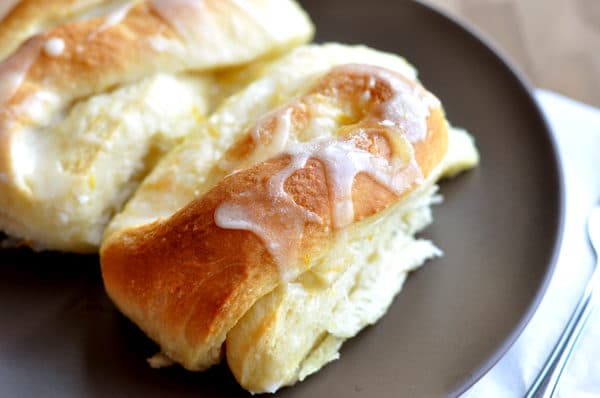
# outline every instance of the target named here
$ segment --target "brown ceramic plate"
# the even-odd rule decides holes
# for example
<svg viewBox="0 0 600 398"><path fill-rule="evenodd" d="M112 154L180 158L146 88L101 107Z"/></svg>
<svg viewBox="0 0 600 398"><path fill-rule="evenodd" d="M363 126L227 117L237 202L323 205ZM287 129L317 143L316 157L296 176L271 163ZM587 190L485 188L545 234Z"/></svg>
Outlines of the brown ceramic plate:
<svg viewBox="0 0 600 398"><path fill-rule="evenodd" d="M362 43L404 55L420 69L423 82L442 99L451 120L474 133L483 158L479 168L442 184L445 203L435 208L435 224L423 234L433 239L445 252L445 258L433 261L414 273L384 319L344 345L340 359L299 385L280 391L284 397L429 397L459 394L495 363L517 337L534 310L551 272L562 218L561 186L556 156L544 122L525 85L497 54L457 23L415 2L388 0L306 0L302 2L317 23L319 41ZM155 352L155 346L138 329L118 313L103 292L97 258L54 254L34 254L24 250L0 252L0 396L122 397L143 396L236 397L249 395L239 388L224 366L205 373L189 373L177 368L158 371L149 368L144 359Z"/></svg>

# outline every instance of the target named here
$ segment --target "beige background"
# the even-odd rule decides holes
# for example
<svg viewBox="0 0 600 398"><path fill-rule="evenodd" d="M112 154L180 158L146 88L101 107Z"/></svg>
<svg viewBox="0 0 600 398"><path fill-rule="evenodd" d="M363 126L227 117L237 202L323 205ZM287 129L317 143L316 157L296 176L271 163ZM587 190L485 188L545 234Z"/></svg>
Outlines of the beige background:
<svg viewBox="0 0 600 398"><path fill-rule="evenodd" d="M553 90L596 106L600 106L600 0L421 0L427 3L431 3L472 24L495 42L520 68L534 85Z"/></svg>

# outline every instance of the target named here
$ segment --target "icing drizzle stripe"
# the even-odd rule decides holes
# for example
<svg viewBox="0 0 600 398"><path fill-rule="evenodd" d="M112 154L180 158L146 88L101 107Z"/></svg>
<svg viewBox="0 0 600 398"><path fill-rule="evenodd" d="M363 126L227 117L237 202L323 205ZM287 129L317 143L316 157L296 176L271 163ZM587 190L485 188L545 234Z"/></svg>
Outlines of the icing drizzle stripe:
<svg viewBox="0 0 600 398"><path fill-rule="evenodd" d="M332 228L340 229L350 225L355 219L352 191L356 175L364 173L398 196L414 185L422 183L424 176L415 158L412 144L427 138L429 109L439 106L439 101L418 84L396 73L379 67L352 64L336 67L318 81L306 95L266 115L248 133L255 145L254 151L246 155L245 166L273 156L278 151L284 151L281 155L289 157L288 165L269 178L266 185L235 194L218 206L214 215L215 224L221 228L248 230L259 237L280 269L281 278L291 280L303 271L300 267L289 265L297 263L299 244L308 223L324 224L322 218L309 209L295 203L293 197L285 191L285 183L290 176L306 167L311 158L323 164L331 208ZM334 98L340 107L353 107L360 116L357 123L339 128L335 135L297 144L285 150L296 134L308 124L293 119L295 115L310 117L306 111L314 94ZM386 139L391 154L381 154L370 146L378 136ZM293 111L303 106L303 113Z"/></svg>
<svg viewBox="0 0 600 398"><path fill-rule="evenodd" d="M202 17L205 5L203 0L152 0L150 4L153 10L163 19L182 37L189 40L193 39L196 32L202 28Z"/></svg>

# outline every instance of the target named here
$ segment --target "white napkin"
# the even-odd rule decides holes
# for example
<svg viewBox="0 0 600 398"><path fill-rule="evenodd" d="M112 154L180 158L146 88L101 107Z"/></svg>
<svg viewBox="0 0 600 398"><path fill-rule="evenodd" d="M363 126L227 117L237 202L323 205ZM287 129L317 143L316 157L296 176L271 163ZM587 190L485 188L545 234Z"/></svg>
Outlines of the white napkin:
<svg viewBox="0 0 600 398"><path fill-rule="evenodd" d="M566 191L566 208L564 236L555 272L547 291L537 311L521 336L499 363L463 396L492 398L522 397L540 370L563 329L583 291L587 279L591 272L594 258L586 234L587 217L593 204L600 200L600 109L596 109L548 91L536 90L536 97L552 128L561 159ZM559 384L558 397L600 397L600 309L593 313Z"/></svg>

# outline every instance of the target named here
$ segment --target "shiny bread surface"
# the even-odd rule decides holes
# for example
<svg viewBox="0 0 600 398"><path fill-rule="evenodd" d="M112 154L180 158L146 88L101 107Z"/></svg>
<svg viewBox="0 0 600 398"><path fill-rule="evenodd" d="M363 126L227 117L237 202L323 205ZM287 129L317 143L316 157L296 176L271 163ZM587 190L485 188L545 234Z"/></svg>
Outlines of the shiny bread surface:
<svg viewBox="0 0 600 398"><path fill-rule="evenodd" d="M415 189L444 158L448 143L447 123L440 103L417 82L395 71L371 65L354 65L335 66L316 80L300 97L290 101L254 123L238 140L223 157L225 168L232 167L234 172L216 183L210 190L193 200L171 216L145 225L127 228L109 235L101 248L102 270L107 291L118 307L160 345L166 355L190 370L202 370L220 361L227 333L258 299L271 291L277 286L302 274L332 245L338 231L361 220L377 215ZM347 213L336 221L336 205L342 200L331 188L331 167L337 167L314 149L322 142L326 148L351 152L359 158L372 160L393 177L397 175L404 179L396 184L369 169L352 175L350 198L343 199L352 206L352 217ZM330 101L346 111L348 119L328 136L299 143L256 163L244 164L244 160L252 158L255 150L269 154L282 129L287 129L287 138L300 135L312 115L310 102L315 99ZM419 120L408 120L405 116L411 101L417 101L420 111L411 115ZM309 154L294 166L295 156L303 151ZM281 187L273 192L274 178ZM239 206L232 210L226 206L232 203ZM285 248L277 243L290 242Z"/></svg>
<svg viewBox="0 0 600 398"><path fill-rule="evenodd" d="M219 69L242 65L287 49L310 39L313 28L307 16L294 2L286 0L157 0L99 3L91 1L50 1L41 6L39 1L23 0L3 18L8 27L12 20L48 18L55 22L24 40L0 65L0 230L37 248L82 252L96 252L106 224L164 152L180 140L213 109L223 86L213 73Z"/></svg>

